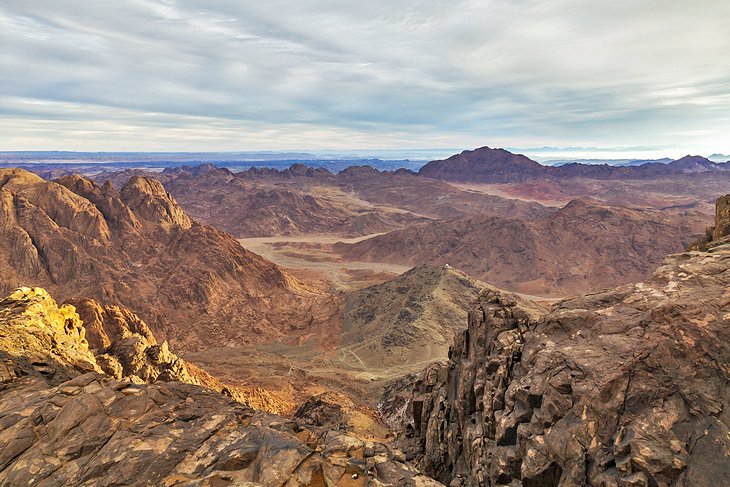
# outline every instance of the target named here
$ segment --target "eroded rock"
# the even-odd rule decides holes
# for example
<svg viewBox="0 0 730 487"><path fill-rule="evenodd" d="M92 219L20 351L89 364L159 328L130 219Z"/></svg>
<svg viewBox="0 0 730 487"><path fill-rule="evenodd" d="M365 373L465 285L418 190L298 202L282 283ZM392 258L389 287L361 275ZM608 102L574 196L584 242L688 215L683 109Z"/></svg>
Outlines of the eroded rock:
<svg viewBox="0 0 730 487"><path fill-rule="evenodd" d="M448 364L431 369L419 377L408 408L413 422L400 439L406 450L417 459L421 470L448 485L604 486L687 486L724 485L730 478L729 408L730 329L730 240L718 241L708 252L691 252L669 256L649 281L565 300L539 322L525 319L504 303L482 300L470 313L468 327L451 348Z"/></svg>

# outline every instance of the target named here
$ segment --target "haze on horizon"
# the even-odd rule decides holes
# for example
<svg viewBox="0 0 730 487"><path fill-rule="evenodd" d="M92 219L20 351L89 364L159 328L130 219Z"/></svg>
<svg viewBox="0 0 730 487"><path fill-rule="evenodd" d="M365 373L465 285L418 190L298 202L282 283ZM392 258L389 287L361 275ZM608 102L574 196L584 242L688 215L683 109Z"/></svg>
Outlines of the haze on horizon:
<svg viewBox="0 0 730 487"><path fill-rule="evenodd" d="M693 2L649 0L645 1L394 1L353 2L276 0L264 2L144 0L83 2L79 0L41 1L5 0L0 7L0 110L1 150L184 151L394 149L450 147L570 147L571 153L620 157L658 157L730 152L730 73L726 59L730 48L730 2L719 0Z"/></svg>

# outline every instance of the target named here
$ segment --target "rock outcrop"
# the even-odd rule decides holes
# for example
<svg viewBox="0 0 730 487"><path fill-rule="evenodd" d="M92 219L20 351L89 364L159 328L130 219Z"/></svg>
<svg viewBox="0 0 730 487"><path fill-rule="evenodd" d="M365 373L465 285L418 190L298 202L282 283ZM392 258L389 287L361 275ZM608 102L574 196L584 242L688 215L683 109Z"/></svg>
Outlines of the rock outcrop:
<svg viewBox="0 0 730 487"><path fill-rule="evenodd" d="M405 462L403 454L381 443L366 441L332 430L304 426L298 422L251 409L219 393L197 385L159 380L153 384L140 384L102 374L84 336L84 327L70 304L59 307L44 290L24 288L0 302L0 486L33 485L57 486L76 485L190 485L324 486L406 485L427 487L442 485L421 475Z"/></svg>
<svg viewBox="0 0 730 487"><path fill-rule="evenodd" d="M730 236L730 194L719 197L716 201L716 208L715 221L713 226L707 227L705 236L690 245L689 250L696 250L705 251L723 241L725 237Z"/></svg>
<svg viewBox="0 0 730 487"><path fill-rule="evenodd" d="M10 382L22 377L29 376L41 377L48 382L55 384L69 379L81 372L102 372L88 346L83 325L73 306L68 305L58 306L56 302L45 290L38 288L20 288L0 301L0 391Z"/></svg>
<svg viewBox="0 0 730 487"><path fill-rule="evenodd" d="M648 281L565 300L541 320L534 321L497 296L485 295L470 313L468 327L454 342L447 365L431 367L420 376L407 408L412 420L401 438L406 454L416 459L422 471L450 486L690 486L725 485L730 481L730 387L730 238L716 242L708 252L688 252L669 256ZM385 411L398 411L398 405L386 405Z"/></svg>

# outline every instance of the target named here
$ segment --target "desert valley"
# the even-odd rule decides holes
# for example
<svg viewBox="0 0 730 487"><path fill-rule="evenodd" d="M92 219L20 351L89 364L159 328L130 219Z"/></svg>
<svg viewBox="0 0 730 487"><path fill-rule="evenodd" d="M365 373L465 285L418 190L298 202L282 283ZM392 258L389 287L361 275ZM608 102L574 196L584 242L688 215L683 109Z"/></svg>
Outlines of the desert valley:
<svg viewBox="0 0 730 487"><path fill-rule="evenodd" d="M209 441L172 453L169 446L144 447L145 455L165 455L166 464L130 471L119 481L135 483L138 474L175 486L175 479L270 485L571 485L566 479L584 475L598 486L599 479L646 478L649 485L689 485L708 478L702 453L692 453L696 429L716 420L709 442L728 442L719 415L725 400L717 381L726 379L728 197L714 200L730 187L726 165L694 157L621 169L578 164L552 168L500 149L482 148L424 165L419 172L358 166L336 172L296 164L283 170L255 168L237 172L213 165L183 166L153 172L141 169L85 173L41 164L30 170L2 169L3 414L8 428L0 434L4 461L0 466L6 485L31 479L31 464L51 483L95 482L109 441L148 441L116 432L129 410L103 420L115 427L58 425L58 417L76 394L105 394L124 386L110 401L161 393L200 402L202 420L219 408L253 407L259 438L247 461L221 443L209 467L189 456L211 447ZM544 451L538 465L530 450L541 435L586 435L583 468L570 449ZM49 457L45 446L58 427L78 436L79 450L70 456ZM645 438L647 447L606 446L668 414L662 429ZM680 354L700 354L687 368L667 370L669 383L641 374ZM294 441L284 454L287 462L268 452L271 420L295 429L279 432ZM13 402L33 392L40 418L18 416ZM680 370L697 381L697 400L678 390ZM166 380L198 386L199 392L151 389ZM455 439L452 434L492 438L476 447ZM82 389L59 402L70 381ZM666 457L664 434L680 449ZM332 441L350 445L329 456ZM47 421L43 434L27 421ZM21 447L18 434L36 431ZM318 454L299 457L305 444ZM384 457L362 455L383 447ZM553 383L557 392L534 392ZM703 323L701 329L684 329L688 323ZM470 340L476 339L479 352L472 351Z"/></svg>

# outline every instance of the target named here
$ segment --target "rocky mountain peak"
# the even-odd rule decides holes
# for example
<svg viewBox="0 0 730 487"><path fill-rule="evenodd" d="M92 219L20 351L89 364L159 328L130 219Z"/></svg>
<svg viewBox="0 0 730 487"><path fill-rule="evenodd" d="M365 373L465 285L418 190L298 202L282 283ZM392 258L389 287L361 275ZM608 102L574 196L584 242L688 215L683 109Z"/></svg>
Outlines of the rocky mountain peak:
<svg viewBox="0 0 730 487"><path fill-rule="evenodd" d="M175 200L164 188L160 182L151 178L139 176L132 176L123 187L120 193L123 200L138 217L153 223L168 226L176 226L187 229L191 227L193 222Z"/></svg>
<svg viewBox="0 0 730 487"><path fill-rule="evenodd" d="M64 228L88 238L95 239L100 242L107 242L110 238L110 230L104 217L97 207L88 200L61 185L46 181L33 173L20 169L0 169L0 190L13 196L12 203L6 197L5 202L13 207L5 210L13 218L9 221L32 221L33 225L54 228Z"/></svg>
<svg viewBox="0 0 730 487"><path fill-rule="evenodd" d="M485 182L504 183L522 181L532 178L541 177L547 174L547 168L523 155L512 153L504 149L493 149L489 147L482 147L477 149L460 153L444 160L432 161L423 166L418 173L423 176L438 179L457 181Z"/></svg>
<svg viewBox="0 0 730 487"><path fill-rule="evenodd" d="M669 167L685 172L705 171L718 169L717 164L706 158L701 156L695 156L687 155L668 164Z"/></svg>

